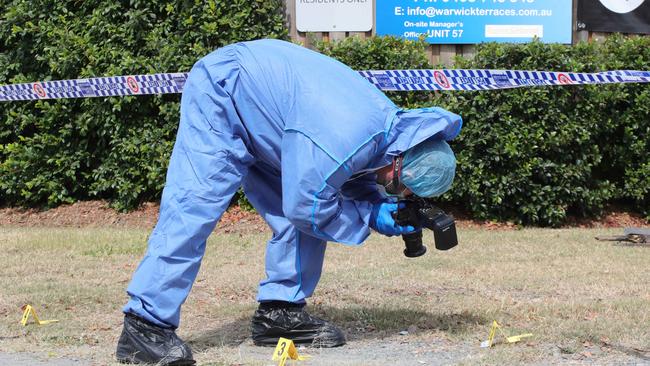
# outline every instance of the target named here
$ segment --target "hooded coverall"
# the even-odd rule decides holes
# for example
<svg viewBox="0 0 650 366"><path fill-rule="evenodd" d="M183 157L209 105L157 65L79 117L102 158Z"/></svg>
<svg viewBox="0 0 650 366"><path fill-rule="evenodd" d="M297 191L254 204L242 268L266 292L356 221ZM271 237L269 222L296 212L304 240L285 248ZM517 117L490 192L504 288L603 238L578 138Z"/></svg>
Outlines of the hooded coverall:
<svg viewBox="0 0 650 366"><path fill-rule="evenodd" d="M209 54L194 65L186 82L182 96L180 125L170 161L161 203L159 220L148 241L148 249L127 290L130 300L123 309L161 326L176 328L179 323L181 305L185 300L197 275L208 237L239 187L243 186L247 198L272 229L273 234L266 248L266 278L259 284L258 301L280 300L301 303L312 294L319 280L327 241L358 245L369 236L369 221L373 204L385 198L377 191L375 170L391 163L393 157L434 135L446 140L452 139L460 132L461 120L459 116L440 108L400 110L379 90L353 70L338 61L296 45L278 40L259 40L229 45Z"/></svg>

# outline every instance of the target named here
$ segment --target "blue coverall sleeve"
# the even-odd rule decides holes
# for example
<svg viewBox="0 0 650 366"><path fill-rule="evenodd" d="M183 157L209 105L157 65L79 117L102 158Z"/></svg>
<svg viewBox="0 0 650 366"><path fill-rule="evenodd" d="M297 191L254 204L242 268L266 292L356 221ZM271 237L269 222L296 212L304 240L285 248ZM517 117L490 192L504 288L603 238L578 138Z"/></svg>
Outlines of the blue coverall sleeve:
<svg viewBox="0 0 650 366"><path fill-rule="evenodd" d="M333 156L322 149L301 132L287 131L282 142L282 177L283 211L286 217L301 231L315 237L325 240L354 245L360 244L369 236L370 232L368 224L372 207L370 202L345 198L341 192L341 188L351 175L348 167L342 162L337 161Z"/></svg>

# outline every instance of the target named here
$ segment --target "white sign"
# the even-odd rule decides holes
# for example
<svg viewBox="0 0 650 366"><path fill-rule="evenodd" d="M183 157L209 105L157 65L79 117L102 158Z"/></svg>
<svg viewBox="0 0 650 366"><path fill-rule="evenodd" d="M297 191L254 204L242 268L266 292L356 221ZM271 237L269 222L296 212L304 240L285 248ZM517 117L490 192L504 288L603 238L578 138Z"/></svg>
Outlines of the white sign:
<svg viewBox="0 0 650 366"><path fill-rule="evenodd" d="M296 23L298 31L305 32L331 32L342 31L363 32L372 30L373 16L372 0L296 0Z"/></svg>

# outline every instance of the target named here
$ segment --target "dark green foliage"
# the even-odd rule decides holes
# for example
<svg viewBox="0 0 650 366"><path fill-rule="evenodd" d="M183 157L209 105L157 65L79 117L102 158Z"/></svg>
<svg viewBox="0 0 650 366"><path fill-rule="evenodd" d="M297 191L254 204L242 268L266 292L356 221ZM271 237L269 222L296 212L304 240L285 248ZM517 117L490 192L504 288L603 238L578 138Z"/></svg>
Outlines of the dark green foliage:
<svg viewBox="0 0 650 366"><path fill-rule="evenodd" d="M218 47L238 41L260 38L286 38L281 0L258 1L244 0L218 1L141 1L89 0L85 1L17 0L0 0L0 84L88 77L186 71L201 57ZM11 205L52 205L86 198L107 198L120 208L132 207L143 201L159 198L178 122L179 95L0 103L0 202Z"/></svg>
<svg viewBox="0 0 650 366"><path fill-rule="evenodd" d="M607 86L525 88L506 91L422 93L403 99L394 98L398 104L410 107L440 105L461 115L464 120L464 132L452 143L459 162L455 186L443 199L467 208L476 218L510 220L520 223L552 226L561 224L568 214L583 216L598 214L606 204L614 202L630 203L639 211L650 216L650 146L647 141L650 125L650 85L628 84ZM476 57L471 61L459 59L456 68L472 68L594 72L619 69L650 70L650 38L633 38L613 37L603 44L582 44L572 47L535 42L523 45L489 44L478 46ZM348 40L334 44L320 44L326 53L340 59L357 69L422 68L425 61L423 44L389 39Z"/></svg>
<svg viewBox="0 0 650 366"><path fill-rule="evenodd" d="M650 134L650 84L625 84L611 86L602 90L601 105L601 124L599 141L604 147L600 176L606 176L616 185L615 197L632 203L650 219L650 142L648 138ZM613 69L650 70L650 37L642 37L627 39L618 37L607 40L603 48L604 68Z"/></svg>
<svg viewBox="0 0 650 366"><path fill-rule="evenodd" d="M479 218L507 219L526 224L560 225L568 214L580 216L598 214L608 202L629 202L641 212L648 214L650 147L646 142L650 126L649 84L528 88L504 91L443 94L438 102L464 116L465 129L456 143L459 161L458 183L448 198L464 205ZM650 70L650 38L633 38L612 37L603 44L580 44L574 47L547 45L537 42L522 46L490 44L482 46L472 61L460 61L457 67L590 72L623 69Z"/></svg>
<svg viewBox="0 0 650 366"><path fill-rule="evenodd" d="M464 117L465 128L453 145L460 163L454 188L443 199L465 207L478 218L510 220L526 224L558 225L569 215L596 215L607 203L625 203L650 217L650 86L638 84L604 86L527 88L503 91L388 94L399 105L410 108L434 105L444 106ZM0 84L109 75L186 71L198 59L215 48L235 41L265 37L286 37L281 10L282 1L148 1L66 1L1 1L0 31ZM127 208L159 197L178 122L178 95L0 103L0 201L10 205L47 206L89 198L108 198L118 207ZM475 59L459 59L456 67L597 72L618 69L650 70L650 38L611 37L603 44L581 44L571 47L534 42L526 45L487 44L479 46ZM321 51L359 70L430 68L425 52L426 44L389 37L367 39L351 38L339 42L315 44ZM247 200L240 194L235 200L246 206Z"/></svg>
<svg viewBox="0 0 650 366"><path fill-rule="evenodd" d="M606 180L593 180L593 170L601 164L602 154L594 133L599 127L598 109L594 107L597 87L540 87L500 91L445 94L441 99L449 109L458 111L464 117L465 129L455 145L458 152L459 167L456 187L450 194L451 199L462 203L480 218L492 218L509 219L528 224L556 225L562 222L569 211L581 214L597 212L611 196L612 187ZM501 45L493 44L482 47L473 62L461 63L460 67L563 71L596 71L583 64L575 64L572 52L583 52L585 47L595 49L594 45L580 45L575 48L536 42L523 46Z"/></svg>

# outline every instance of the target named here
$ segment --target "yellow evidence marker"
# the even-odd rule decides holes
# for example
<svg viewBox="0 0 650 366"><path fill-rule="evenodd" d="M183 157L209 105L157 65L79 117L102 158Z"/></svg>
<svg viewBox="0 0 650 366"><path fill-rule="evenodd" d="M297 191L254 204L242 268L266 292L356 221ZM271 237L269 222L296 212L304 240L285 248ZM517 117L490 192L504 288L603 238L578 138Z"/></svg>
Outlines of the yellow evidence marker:
<svg viewBox="0 0 650 366"><path fill-rule="evenodd" d="M493 346L497 330L503 335L508 343L515 343L520 341L525 338L532 337L533 335L532 333L528 333L514 336L509 336L504 332L499 324L494 320L488 338L488 340L481 342L481 348L488 348Z"/></svg>
<svg viewBox="0 0 650 366"><path fill-rule="evenodd" d="M301 361L309 359L309 356L299 356L296 348L292 340L284 338L280 338L276 347L274 351L272 361L279 361L278 366L284 366L287 359L289 359Z"/></svg>
<svg viewBox="0 0 650 366"><path fill-rule="evenodd" d="M26 305L22 307L23 312L24 311L22 316L21 323L24 326L26 326L28 321L29 315L31 314L35 321L38 325L43 325L58 322L58 320L40 320L37 315L34 309L31 305Z"/></svg>

